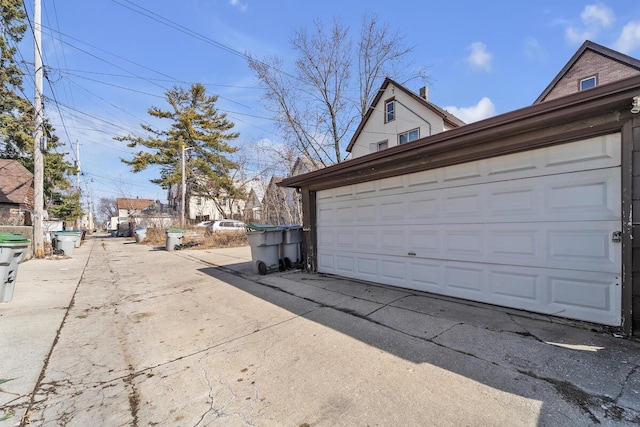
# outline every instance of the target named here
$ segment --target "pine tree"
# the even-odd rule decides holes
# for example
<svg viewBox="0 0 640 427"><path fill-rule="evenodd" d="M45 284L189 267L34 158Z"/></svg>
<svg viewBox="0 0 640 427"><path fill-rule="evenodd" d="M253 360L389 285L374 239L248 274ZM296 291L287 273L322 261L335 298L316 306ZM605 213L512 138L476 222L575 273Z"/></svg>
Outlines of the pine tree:
<svg viewBox="0 0 640 427"><path fill-rule="evenodd" d="M153 165L159 166L160 177L150 181L166 189L181 182L181 157L183 146L186 150L186 201L193 194L205 194L213 198L223 194L227 196L236 195L237 191L230 173L239 166L226 156L238 151L228 143L239 137L239 133L231 132L234 124L226 119L226 114L218 112L215 106L218 96L209 96L201 83L195 83L187 90L175 87L165 94L170 108L165 110L153 106L147 111L152 117L171 120L171 124L165 131L141 123L142 128L148 135L144 137L129 135L114 139L128 142L128 147L143 147L147 149L136 152L131 160L121 159L134 172L139 172Z"/></svg>

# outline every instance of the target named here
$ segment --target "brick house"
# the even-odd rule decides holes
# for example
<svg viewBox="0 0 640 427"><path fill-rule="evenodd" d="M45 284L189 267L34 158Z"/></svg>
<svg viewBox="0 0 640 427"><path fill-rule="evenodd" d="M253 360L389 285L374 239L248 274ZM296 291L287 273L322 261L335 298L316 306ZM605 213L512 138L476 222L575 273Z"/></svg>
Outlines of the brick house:
<svg viewBox="0 0 640 427"><path fill-rule="evenodd" d="M13 225L11 226L31 225L31 213L33 209L34 197L33 183L34 179L33 174L29 171L16 160L0 159L0 225Z"/></svg>
<svg viewBox="0 0 640 427"><path fill-rule="evenodd" d="M634 76L640 75L640 60L634 58L587 40L583 44L535 101L534 104L555 99L598 86L610 83Z"/></svg>

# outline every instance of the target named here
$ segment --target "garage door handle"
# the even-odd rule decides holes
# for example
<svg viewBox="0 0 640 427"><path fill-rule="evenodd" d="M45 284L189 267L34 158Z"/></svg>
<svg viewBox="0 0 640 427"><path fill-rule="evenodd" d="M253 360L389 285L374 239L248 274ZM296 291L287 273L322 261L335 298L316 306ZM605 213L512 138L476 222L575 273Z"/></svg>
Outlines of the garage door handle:
<svg viewBox="0 0 640 427"><path fill-rule="evenodd" d="M622 232L620 231L614 231L611 238L612 242L621 242Z"/></svg>

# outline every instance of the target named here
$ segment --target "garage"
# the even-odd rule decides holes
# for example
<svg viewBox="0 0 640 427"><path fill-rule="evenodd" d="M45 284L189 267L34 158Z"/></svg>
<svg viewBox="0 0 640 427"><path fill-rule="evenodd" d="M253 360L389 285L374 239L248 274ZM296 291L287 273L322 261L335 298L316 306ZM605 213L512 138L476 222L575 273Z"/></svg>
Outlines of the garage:
<svg viewBox="0 0 640 427"><path fill-rule="evenodd" d="M420 291L610 327L629 336L640 326L640 248L640 220L632 212L640 212L640 115L631 108L636 97L640 98L640 77L633 77L541 103L356 158L329 167L284 179L280 185L297 188L302 200L304 236L303 261L305 270Z"/></svg>
<svg viewBox="0 0 640 427"><path fill-rule="evenodd" d="M564 144L319 191L316 196L317 271L326 273L541 313L610 325L620 325L621 294L621 137L619 132Z"/></svg>

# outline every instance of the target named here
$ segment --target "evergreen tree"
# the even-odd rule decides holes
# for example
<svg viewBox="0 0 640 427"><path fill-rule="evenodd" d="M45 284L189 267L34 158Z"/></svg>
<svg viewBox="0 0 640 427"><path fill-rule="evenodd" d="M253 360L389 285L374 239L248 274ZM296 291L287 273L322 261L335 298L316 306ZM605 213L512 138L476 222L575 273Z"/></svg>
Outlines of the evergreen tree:
<svg viewBox="0 0 640 427"><path fill-rule="evenodd" d="M0 0L0 29L1 33L0 44L0 158L17 160L32 172L34 171L33 146L34 112L33 106L24 93L22 84L24 73L16 61L17 45L22 39L27 28L25 21L26 17L21 0ZM49 122L45 120L44 129L48 144L49 151L44 153L43 157L44 169L44 188L45 202L52 200L55 192L67 189L71 186L67 175L75 172L75 168L64 158L64 154L56 153L54 149L62 145Z"/></svg>
<svg viewBox="0 0 640 427"><path fill-rule="evenodd" d="M186 172L186 209L191 194L206 194L213 198L223 195L229 197L238 194L230 173L239 166L226 156L238 150L227 143L239 137L239 133L230 131L235 125L226 119L226 115L217 111L215 104L217 96L207 96L205 87L199 83L195 83L187 90L175 87L165 94L170 108L165 110L152 106L147 112L155 118L171 120L170 128L162 130L141 123L142 128L148 135L144 137L129 135L114 139L128 142L129 147L143 147L147 149L138 151L131 160L121 159L134 172L139 172L153 165L159 166L160 177L150 181L166 189L181 182L181 157L183 147L187 149L185 166Z"/></svg>

